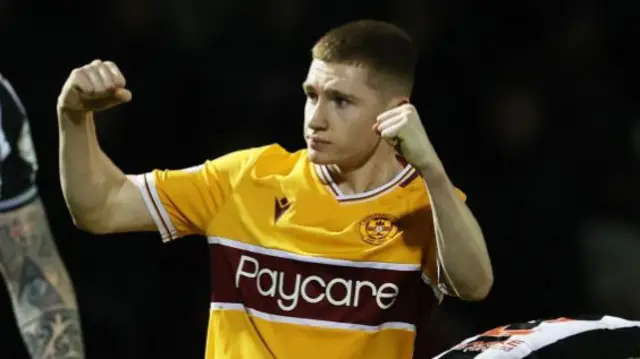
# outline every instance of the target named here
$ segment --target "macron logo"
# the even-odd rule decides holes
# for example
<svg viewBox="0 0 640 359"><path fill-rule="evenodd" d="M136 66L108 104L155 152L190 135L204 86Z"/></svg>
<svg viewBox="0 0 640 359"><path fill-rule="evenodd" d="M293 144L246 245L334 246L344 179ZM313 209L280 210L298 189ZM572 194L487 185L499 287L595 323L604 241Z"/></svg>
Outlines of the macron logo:
<svg viewBox="0 0 640 359"><path fill-rule="evenodd" d="M276 223L282 215L283 214L290 208L291 204L286 197L282 197L284 198L277 198L276 197L275 202L274 223Z"/></svg>

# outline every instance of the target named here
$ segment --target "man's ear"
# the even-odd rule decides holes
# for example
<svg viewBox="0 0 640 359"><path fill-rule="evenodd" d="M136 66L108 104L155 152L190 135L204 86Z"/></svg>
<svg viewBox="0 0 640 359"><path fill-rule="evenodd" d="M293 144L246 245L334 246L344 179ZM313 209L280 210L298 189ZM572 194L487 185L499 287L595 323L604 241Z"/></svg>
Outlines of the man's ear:
<svg viewBox="0 0 640 359"><path fill-rule="evenodd" d="M396 96L391 99L387 105L388 110L410 103L410 100L408 96Z"/></svg>

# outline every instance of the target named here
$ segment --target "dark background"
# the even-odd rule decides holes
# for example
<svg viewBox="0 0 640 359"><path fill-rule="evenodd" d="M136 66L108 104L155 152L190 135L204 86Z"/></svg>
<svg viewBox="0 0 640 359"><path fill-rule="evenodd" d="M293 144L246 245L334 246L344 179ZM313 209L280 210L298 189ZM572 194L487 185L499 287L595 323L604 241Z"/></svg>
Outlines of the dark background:
<svg viewBox="0 0 640 359"><path fill-rule="evenodd" d="M68 1L0 0L0 70L13 84L29 112L41 169L38 181L62 255L75 282L85 332L88 358L203 358L208 309L208 271L206 241L197 237L163 245L157 234L92 236L75 229L65 208L58 181L55 107L57 95L70 70L98 58L117 62L127 79L135 101L98 117L99 136L104 149L126 173L139 173L155 168L176 168L189 166L233 150L277 141L292 151L303 146L301 134L304 100L300 85L307 73L310 46L328 28L363 17L393 21L409 30L420 45L422 54L414 100L431 138L455 184L468 194L468 203L483 227L495 269L495 285L490 297L482 303L462 303L449 298L443 306L444 336L455 340L499 324L541 317L603 312L640 320L640 265L635 263L640 252L640 171L640 128L638 46L640 2L629 0L591 1L546 1L380 0L376 1L242 0L154 0ZM26 358L6 294L0 292L0 358Z"/></svg>

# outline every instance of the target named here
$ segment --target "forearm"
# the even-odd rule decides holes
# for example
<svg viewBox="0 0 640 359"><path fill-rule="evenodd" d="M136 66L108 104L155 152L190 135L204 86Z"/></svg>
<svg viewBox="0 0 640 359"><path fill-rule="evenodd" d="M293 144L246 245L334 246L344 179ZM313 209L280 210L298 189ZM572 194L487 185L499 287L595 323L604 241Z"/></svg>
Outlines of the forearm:
<svg viewBox="0 0 640 359"><path fill-rule="evenodd" d="M37 200L19 209L10 212L0 213L0 270L8 286L19 329L32 358L37 359L77 359L85 357L80 322L72 283L59 255L50 231L43 205Z"/></svg>
<svg viewBox="0 0 640 359"><path fill-rule="evenodd" d="M471 300L479 300L484 298L489 292L493 282L492 268L482 231L477 221L471 211L460 197L444 172L433 173L423 169L422 173L427 185L432 207L432 214L440 260L443 272L451 290L462 299Z"/></svg>
<svg viewBox="0 0 640 359"><path fill-rule="evenodd" d="M124 173L104 154L99 145L95 130L95 125L92 113L84 113L58 110L60 142L60 180L65 200L75 223L82 228L89 230L93 230L99 227L113 192L118 191L126 179Z"/></svg>

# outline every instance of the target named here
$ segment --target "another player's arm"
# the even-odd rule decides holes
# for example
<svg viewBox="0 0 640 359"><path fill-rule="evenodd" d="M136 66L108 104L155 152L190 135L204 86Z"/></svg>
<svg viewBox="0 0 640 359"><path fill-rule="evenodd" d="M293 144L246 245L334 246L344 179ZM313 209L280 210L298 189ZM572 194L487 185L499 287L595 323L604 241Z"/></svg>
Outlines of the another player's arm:
<svg viewBox="0 0 640 359"><path fill-rule="evenodd" d="M493 272L482 230L473 214L450 181L444 172L428 167L420 170L427 184L432 208L432 216L435 232L438 256L438 261L448 289L461 299L474 301L483 299L488 295L493 283Z"/></svg>
<svg viewBox="0 0 640 359"><path fill-rule="evenodd" d="M35 200L18 209L0 213L0 272L7 284L19 328L27 348L33 359L76 359L85 358L80 321L73 287L65 267L59 255L49 228L44 208L39 200Z"/></svg>
<svg viewBox="0 0 640 359"><path fill-rule="evenodd" d="M75 224L80 228L93 233L106 233L155 230L154 222L132 177L125 175L104 153L99 145L95 131L94 112L129 101L132 95L124 88L126 82L114 63L95 61L91 64L77 69L72 72L64 86L59 98L57 107L60 141L60 179L64 197Z"/></svg>

